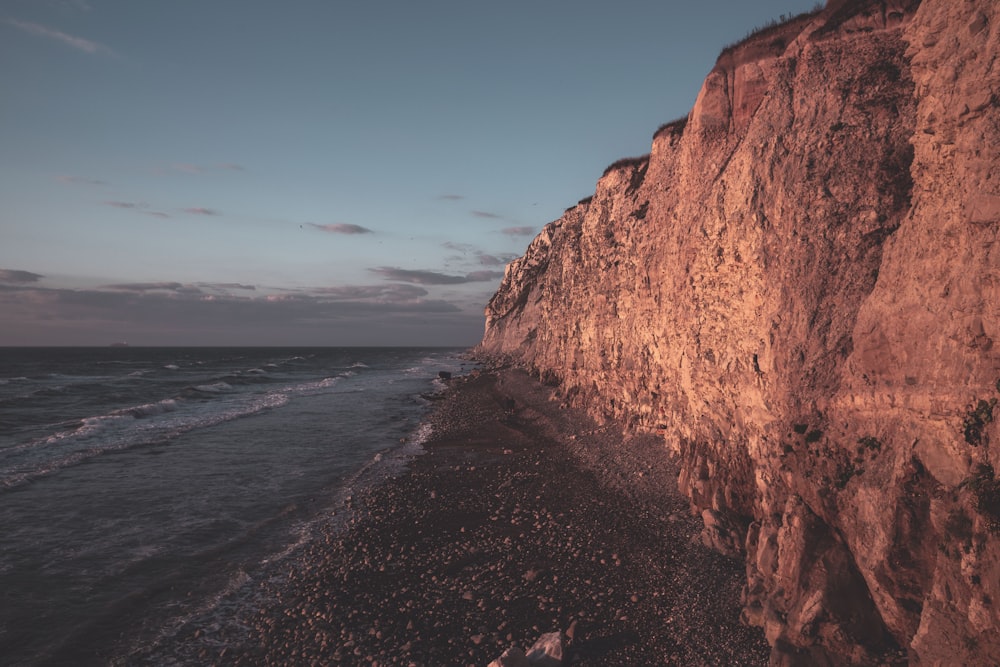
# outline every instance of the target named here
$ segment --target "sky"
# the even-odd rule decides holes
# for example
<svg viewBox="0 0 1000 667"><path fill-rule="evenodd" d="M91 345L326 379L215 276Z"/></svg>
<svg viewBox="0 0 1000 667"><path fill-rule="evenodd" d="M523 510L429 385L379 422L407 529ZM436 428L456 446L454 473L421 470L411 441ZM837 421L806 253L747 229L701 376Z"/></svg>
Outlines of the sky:
<svg viewBox="0 0 1000 667"><path fill-rule="evenodd" d="M645 154L659 125L686 115L721 49L772 19L813 9L816 0L576 1L377 0L0 0L0 345L301 345L475 345L483 334L483 309L499 285L505 264L522 254L538 230L592 191L605 166L622 157Z"/></svg>

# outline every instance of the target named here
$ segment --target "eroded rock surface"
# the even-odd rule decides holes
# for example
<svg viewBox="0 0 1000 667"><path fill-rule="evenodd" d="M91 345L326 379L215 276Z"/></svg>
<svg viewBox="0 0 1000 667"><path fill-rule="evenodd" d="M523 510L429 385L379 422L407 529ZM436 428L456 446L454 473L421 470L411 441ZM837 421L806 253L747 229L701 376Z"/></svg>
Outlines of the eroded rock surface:
<svg viewBox="0 0 1000 667"><path fill-rule="evenodd" d="M996 156L1000 140L1000 4L987 0L830 0L824 10L763 32L722 53L688 116L657 131L649 155L616 163L598 181L595 194L546 227L508 271L489 307L481 355L521 362L597 418L663 433L666 448L681 460L680 485L706 523L704 542L746 559L745 621L765 628L776 664L875 663L900 659L915 664L993 664L1000 655L1000 444L994 406L1000 392L1000 244L1000 167Z"/></svg>

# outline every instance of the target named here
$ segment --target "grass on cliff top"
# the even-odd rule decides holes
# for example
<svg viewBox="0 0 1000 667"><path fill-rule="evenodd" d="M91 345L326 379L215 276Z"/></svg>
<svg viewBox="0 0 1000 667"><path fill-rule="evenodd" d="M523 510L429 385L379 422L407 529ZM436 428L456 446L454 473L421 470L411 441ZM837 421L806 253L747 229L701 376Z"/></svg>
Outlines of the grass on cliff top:
<svg viewBox="0 0 1000 667"><path fill-rule="evenodd" d="M790 14L782 14L777 18L769 21L752 29L741 39L725 46L720 53L720 58L724 55L730 53L752 41L761 40L772 35L778 36L784 27L795 22L814 17L823 11L825 5L821 2L817 2L811 10L796 15Z"/></svg>
<svg viewBox="0 0 1000 667"><path fill-rule="evenodd" d="M632 157L628 157L620 159L609 165L604 171L602 177L607 175L614 170L634 167L639 168L648 163L651 154L644 154L646 155Z"/></svg>
<svg viewBox="0 0 1000 667"><path fill-rule="evenodd" d="M686 126L688 119L687 115L663 124L653 133L653 140L655 141L657 137L664 133L681 134Z"/></svg>
<svg viewBox="0 0 1000 667"><path fill-rule="evenodd" d="M575 205L568 207L564 210L564 214L568 213L579 206L587 205L590 204L593 199L593 195L591 195L579 200Z"/></svg>

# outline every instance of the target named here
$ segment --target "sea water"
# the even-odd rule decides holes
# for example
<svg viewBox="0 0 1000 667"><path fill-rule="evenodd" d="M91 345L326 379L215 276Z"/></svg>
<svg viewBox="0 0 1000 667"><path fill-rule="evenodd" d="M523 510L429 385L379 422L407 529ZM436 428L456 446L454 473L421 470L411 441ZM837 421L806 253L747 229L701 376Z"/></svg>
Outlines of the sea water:
<svg viewBox="0 0 1000 667"><path fill-rule="evenodd" d="M236 590L291 554L323 524L335 521L352 486L389 478L419 446L429 395L441 388L438 372L461 373L469 364L457 349L320 348L316 349L120 348L0 349L0 659L5 664L41 664L74 655L75 647L99 647L122 656L139 649L170 657L171 631L193 615L209 613L214 605L240 603Z"/></svg>

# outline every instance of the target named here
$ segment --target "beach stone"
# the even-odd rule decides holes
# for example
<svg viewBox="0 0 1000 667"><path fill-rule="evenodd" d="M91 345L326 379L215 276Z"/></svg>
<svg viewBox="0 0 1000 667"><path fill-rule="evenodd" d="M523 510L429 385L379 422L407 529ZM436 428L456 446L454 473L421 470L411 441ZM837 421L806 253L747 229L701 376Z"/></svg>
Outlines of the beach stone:
<svg viewBox="0 0 1000 667"><path fill-rule="evenodd" d="M531 663L529 663L523 650L519 647L515 646L511 646L498 658L489 663L488 667L531 667Z"/></svg>
<svg viewBox="0 0 1000 667"><path fill-rule="evenodd" d="M564 653L564 646L561 632L550 632L542 635L532 646L526 655L528 663L533 667L558 667L562 665Z"/></svg>

